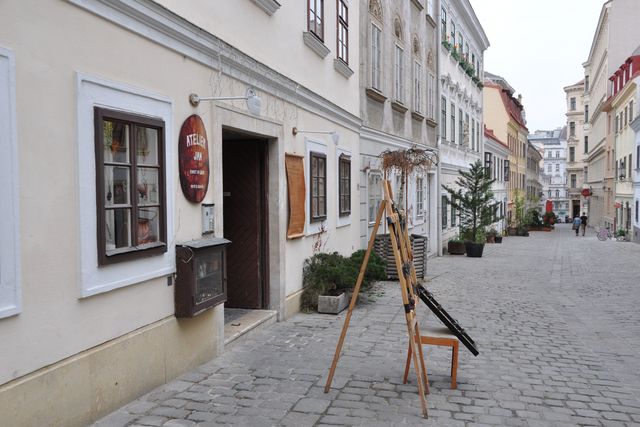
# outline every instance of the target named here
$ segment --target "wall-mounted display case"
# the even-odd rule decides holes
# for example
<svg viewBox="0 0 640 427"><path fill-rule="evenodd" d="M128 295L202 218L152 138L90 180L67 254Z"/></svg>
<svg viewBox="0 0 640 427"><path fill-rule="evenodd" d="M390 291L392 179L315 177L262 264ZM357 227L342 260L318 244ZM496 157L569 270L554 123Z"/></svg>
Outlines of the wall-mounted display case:
<svg viewBox="0 0 640 427"><path fill-rule="evenodd" d="M176 246L176 262L177 274L175 286L175 303L176 317L192 317L208 309L226 301L227 295L226 260L226 246L232 242L223 238L215 238L213 239L203 239L186 242Z"/></svg>

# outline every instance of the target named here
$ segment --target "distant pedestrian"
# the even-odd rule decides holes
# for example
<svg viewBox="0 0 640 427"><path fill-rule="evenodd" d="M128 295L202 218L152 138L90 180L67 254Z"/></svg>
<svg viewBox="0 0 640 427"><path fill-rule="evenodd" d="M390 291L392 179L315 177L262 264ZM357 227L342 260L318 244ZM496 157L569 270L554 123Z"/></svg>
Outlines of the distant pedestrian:
<svg viewBox="0 0 640 427"><path fill-rule="evenodd" d="M586 225L587 227L587 222L588 218L585 212L583 212L581 218L580 216L581 221L582 235L583 237L585 235Z"/></svg>
<svg viewBox="0 0 640 427"><path fill-rule="evenodd" d="M573 222L572 229L575 230L575 234L577 238L580 228L582 222L580 217L576 216L575 218L574 216Z"/></svg>

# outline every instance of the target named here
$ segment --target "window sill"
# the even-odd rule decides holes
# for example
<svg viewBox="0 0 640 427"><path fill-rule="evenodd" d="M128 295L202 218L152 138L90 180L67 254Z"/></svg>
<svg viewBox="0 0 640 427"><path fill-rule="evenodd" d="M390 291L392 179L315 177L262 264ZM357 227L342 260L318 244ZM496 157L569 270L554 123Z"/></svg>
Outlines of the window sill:
<svg viewBox="0 0 640 427"><path fill-rule="evenodd" d="M254 3L266 13L270 16L278 10L281 6L281 5L278 1L274 0L252 0L253 2Z"/></svg>
<svg viewBox="0 0 640 427"><path fill-rule="evenodd" d="M426 120L427 125L433 128L435 128L437 127L437 123L434 119L428 118Z"/></svg>
<svg viewBox="0 0 640 427"><path fill-rule="evenodd" d="M398 111L398 112L403 114L407 112L408 110L408 108L398 101L392 101L391 106L393 110Z"/></svg>
<svg viewBox="0 0 640 427"><path fill-rule="evenodd" d="M418 9L420 11L424 9L423 1L421 0L411 0L412 2Z"/></svg>
<svg viewBox="0 0 640 427"><path fill-rule="evenodd" d="M378 102L383 103L387 100L387 97L381 93L381 92L376 89L370 88L366 88L365 93L367 97L373 100Z"/></svg>
<svg viewBox="0 0 640 427"><path fill-rule="evenodd" d="M307 30L306 32L303 32L303 39L305 44L310 48L321 58L325 58L329 54L330 50L317 36Z"/></svg>
<svg viewBox="0 0 640 427"><path fill-rule="evenodd" d="M420 113L416 111L412 111L412 113L411 114L413 119L420 122L424 121L425 117L425 116Z"/></svg>
<svg viewBox="0 0 640 427"><path fill-rule="evenodd" d="M426 17L428 23L431 24L432 27L435 28L437 27L437 24L435 20L431 15L427 14Z"/></svg>
<svg viewBox="0 0 640 427"><path fill-rule="evenodd" d="M334 68L342 75L346 78L349 79L354 73L354 71L350 69L350 67L345 62L340 59L335 58L337 59L334 59Z"/></svg>

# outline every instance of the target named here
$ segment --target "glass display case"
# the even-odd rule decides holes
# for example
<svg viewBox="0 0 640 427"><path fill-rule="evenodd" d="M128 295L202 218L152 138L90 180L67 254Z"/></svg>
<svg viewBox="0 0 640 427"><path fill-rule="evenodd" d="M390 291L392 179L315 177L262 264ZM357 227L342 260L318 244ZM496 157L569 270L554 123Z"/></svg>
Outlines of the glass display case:
<svg viewBox="0 0 640 427"><path fill-rule="evenodd" d="M176 317L192 317L207 309L215 306L226 301L227 294L226 281L226 247L231 241L222 238L196 240L177 245L176 250L176 262L177 274L175 286L175 301Z"/></svg>

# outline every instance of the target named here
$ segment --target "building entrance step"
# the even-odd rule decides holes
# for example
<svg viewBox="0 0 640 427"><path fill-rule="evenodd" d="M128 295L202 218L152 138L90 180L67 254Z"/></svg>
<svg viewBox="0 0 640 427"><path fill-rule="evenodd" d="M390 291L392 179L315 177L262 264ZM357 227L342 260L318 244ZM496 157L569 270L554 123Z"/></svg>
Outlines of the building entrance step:
<svg viewBox="0 0 640 427"><path fill-rule="evenodd" d="M233 308L224 308L224 344L225 346L243 336L248 335L255 331L270 325L277 321L277 311L271 310L237 309Z"/></svg>

